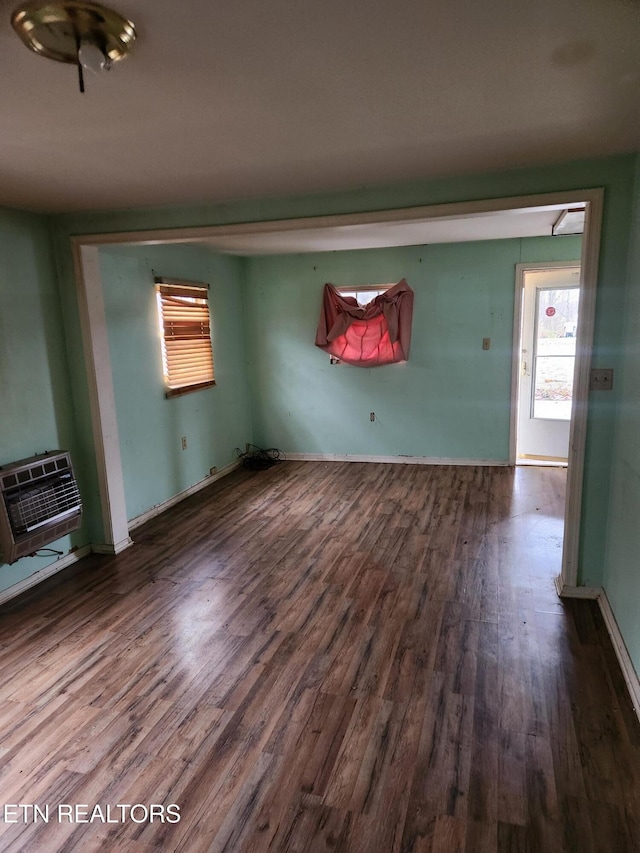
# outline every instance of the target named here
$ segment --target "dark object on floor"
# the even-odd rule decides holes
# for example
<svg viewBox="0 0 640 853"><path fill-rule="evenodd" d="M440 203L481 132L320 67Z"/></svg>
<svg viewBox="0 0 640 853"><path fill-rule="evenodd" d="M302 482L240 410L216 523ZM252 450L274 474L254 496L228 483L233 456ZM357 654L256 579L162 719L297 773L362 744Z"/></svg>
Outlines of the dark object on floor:
<svg viewBox="0 0 640 853"><path fill-rule="evenodd" d="M269 468L277 463L286 459L285 454L277 448L263 449L248 443L246 452L243 453L239 448L236 448L236 453L238 457L242 462L243 467L250 470L264 470Z"/></svg>

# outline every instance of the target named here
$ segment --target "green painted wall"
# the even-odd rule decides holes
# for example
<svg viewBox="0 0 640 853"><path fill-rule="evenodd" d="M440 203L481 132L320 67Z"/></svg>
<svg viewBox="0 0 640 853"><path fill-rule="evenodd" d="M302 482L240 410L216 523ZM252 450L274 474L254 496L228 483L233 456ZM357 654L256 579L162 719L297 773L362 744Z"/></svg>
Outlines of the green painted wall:
<svg viewBox="0 0 640 853"><path fill-rule="evenodd" d="M580 260L580 237L517 239L343 252L247 258L247 335L251 356L257 444L290 452L387 456L406 455L508 462L515 274L516 262ZM332 366L327 355L313 345L325 281L339 286L395 282L405 277L415 292L413 330L410 359L406 364L363 369L346 365ZM491 350L482 351L482 338L491 337Z"/></svg>
<svg viewBox="0 0 640 853"><path fill-rule="evenodd" d="M59 216L51 219L10 211L0 211L0 464L50 447L65 446L72 450L86 506L85 524L73 542L103 541L88 394L69 237L79 234L232 223L353 212L598 187L606 188L593 365L616 369L616 384L612 393L590 395L581 534L580 581L590 586L604 583L637 667L640 659L640 640L637 616L639 598L636 520L640 503L638 480L638 374L639 252L637 238L629 252L631 217L635 203L635 233L640 229L638 219L637 155L426 181L313 196ZM26 559L11 567L1 566L0 589L10 586L50 561ZM263 398L256 408L261 433L265 438L283 420ZM200 460L185 474L174 474L174 485L200 476L208 451L200 434ZM255 388L264 398L265 378L276 366L256 365ZM237 442L234 431L227 434L212 453L227 453ZM481 307L485 312L495 295L491 284L483 290ZM185 433L180 424L193 420L178 408L174 435ZM142 495L140 491L138 506L162 500L164 493ZM297 296L296 312L312 306L306 293ZM340 368L343 383L353 382L354 368ZM47 223L53 230L58 292ZM127 257L125 267L147 269L144 263ZM398 434L397 446L409 447L412 437ZM290 394L280 381L273 388L284 399ZM318 302L309 323L306 319L305 334L314 327ZM239 391L239 420L248 423ZM254 279L246 285L249 293L264 286ZM498 355L496 347L488 354L478 352L478 360ZM369 390L362 400L367 425ZM258 344L270 353L274 344L264 339ZM321 381L334 381L327 365ZM434 368L426 361L421 368L425 376ZM237 330L236 351L241 351L241 332ZM255 328L253 307L246 320ZM325 255L320 263L328 265L336 260ZM110 335L118 338L118 329L110 325ZM322 274L319 283L334 276ZM455 437L461 447L464 435ZM322 447L330 440L322 435ZM117 397L127 394L119 387ZM316 284L310 275L304 280Z"/></svg>
<svg viewBox="0 0 640 853"><path fill-rule="evenodd" d="M241 265L238 259L213 253L201 247L155 246L102 249L100 258L124 478L128 519L133 518L207 477L211 467L221 468L235 460L234 448L252 440L252 434L243 332ZM154 270L156 275L209 283L216 386L171 399L165 399L156 300L153 284ZM187 450L181 448L181 436L187 437Z"/></svg>
<svg viewBox="0 0 640 853"><path fill-rule="evenodd" d="M34 454L58 448L71 450L73 459L77 461L75 450L72 395L68 377L64 336L50 233L47 218L0 208L0 466ZM11 566L0 564L0 592L23 580L52 562L52 556L21 559ZM84 544L89 540L83 530L52 543L53 548L66 552L74 545ZM82 470L76 474L82 479Z"/></svg>
<svg viewBox="0 0 640 853"><path fill-rule="evenodd" d="M620 368L624 357L618 346L622 333L630 219L636 159L635 154L595 160L578 161L550 166L438 179L388 187L363 188L349 192L301 197L246 201L227 204L213 204L77 214L55 217L57 262L60 273L61 298L66 315L70 366L79 436L82 442L84 469L95 485L87 494L94 496L89 508L96 541L101 541L95 469L90 436L89 408L77 311L72 260L69 244L69 235L200 225L209 225L384 209L600 187L605 188L605 197L593 366ZM590 585L602 584L610 479L613 457L614 416L619 390L615 388L605 399L592 395L588 418L587 444L580 545L580 582Z"/></svg>
<svg viewBox="0 0 640 853"><path fill-rule="evenodd" d="M611 504L608 516L607 539L604 568L604 587L636 669L640 674L640 529L638 523L640 516L640 155L636 162L635 201L632 223L625 309L625 323L619 349L624 353L621 368L613 379L619 389L611 487Z"/></svg>

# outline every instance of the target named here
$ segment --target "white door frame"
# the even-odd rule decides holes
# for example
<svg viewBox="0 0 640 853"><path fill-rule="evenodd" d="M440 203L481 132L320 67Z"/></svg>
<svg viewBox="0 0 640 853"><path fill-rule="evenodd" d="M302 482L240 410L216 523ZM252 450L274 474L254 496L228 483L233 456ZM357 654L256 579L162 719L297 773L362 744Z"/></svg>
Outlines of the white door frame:
<svg viewBox="0 0 640 853"><path fill-rule="evenodd" d="M577 261L553 261L551 262L542 262L520 263L516 264L514 304L513 343L513 354L511 388L510 446L509 453L509 464L514 466L517 462L517 431L520 385L520 354L522 346L522 312L525 277L527 272L560 270L577 267ZM580 287L582 287L583 274L581 269L580 282ZM578 325L580 322L580 305L579 303L578 318Z"/></svg>
<svg viewBox="0 0 640 853"><path fill-rule="evenodd" d="M108 340L98 254L100 246L126 244L196 243L215 236L264 233L327 227L480 216L501 211L512 211L555 205L586 204L586 217L581 260L582 282L576 338L576 373L574 383L574 400L571 424L563 557L558 589L564 592L577 585L578 557L588 398L589 375L595 315L595 304L604 189L590 189L359 213L226 225L80 235L71 237L88 386L104 531L104 543L92 545L94 549L115 555L131 544L129 532ZM517 373L518 351L515 347L511 357ZM512 398L511 427L513 433L514 408Z"/></svg>

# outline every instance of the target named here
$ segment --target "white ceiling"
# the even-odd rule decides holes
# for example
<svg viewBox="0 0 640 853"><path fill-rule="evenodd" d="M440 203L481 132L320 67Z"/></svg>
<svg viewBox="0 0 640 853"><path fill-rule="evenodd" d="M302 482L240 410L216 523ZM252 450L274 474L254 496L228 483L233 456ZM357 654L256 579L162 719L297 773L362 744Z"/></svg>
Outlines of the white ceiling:
<svg viewBox="0 0 640 853"><path fill-rule="evenodd" d="M0 204L43 211L64 211L225 200L352 188L605 155L640 149L640 7L637 0L363 0L241 0L223 5L204 0L117 0L114 8L134 21L140 37L132 55L101 78L88 78L86 94L79 95L75 67L52 62L29 52L12 31L9 19L17 0L0 0Z"/></svg>

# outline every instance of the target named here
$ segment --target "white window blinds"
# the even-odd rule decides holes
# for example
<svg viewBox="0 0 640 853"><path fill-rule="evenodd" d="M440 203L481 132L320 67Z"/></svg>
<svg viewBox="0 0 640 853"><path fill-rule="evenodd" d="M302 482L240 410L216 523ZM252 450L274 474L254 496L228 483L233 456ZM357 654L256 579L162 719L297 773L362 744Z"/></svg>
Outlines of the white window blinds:
<svg viewBox="0 0 640 853"><path fill-rule="evenodd" d="M199 284L170 282L164 279L156 279L156 288L161 335L164 376L168 397L215 385L208 294L208 286Z"/></svg>

